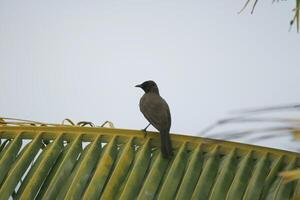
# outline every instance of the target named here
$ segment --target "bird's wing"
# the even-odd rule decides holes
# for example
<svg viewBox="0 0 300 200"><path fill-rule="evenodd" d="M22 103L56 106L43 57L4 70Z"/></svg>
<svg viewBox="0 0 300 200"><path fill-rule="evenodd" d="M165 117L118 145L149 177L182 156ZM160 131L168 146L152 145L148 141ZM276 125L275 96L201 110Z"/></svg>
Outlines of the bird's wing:
<svg viewBox="0 0 300 200"><path fill-rule="evenodd" d="M141 98L140 105L140 109L143 114L148 121L158 130L161 131L161 130L168 131L170 130L171 122L171 117L169 107L165 100L163 98L156 94L147 93Z"/></svg>

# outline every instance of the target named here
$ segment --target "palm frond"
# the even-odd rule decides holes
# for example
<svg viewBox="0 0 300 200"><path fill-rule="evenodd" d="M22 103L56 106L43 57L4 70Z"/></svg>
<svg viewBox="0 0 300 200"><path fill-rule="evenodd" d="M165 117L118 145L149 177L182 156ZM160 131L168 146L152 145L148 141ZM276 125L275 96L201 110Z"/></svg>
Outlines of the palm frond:
<svg viewBox="0 0 300 200"><path fill-rule="evenodd" d="M290 22L290 30L291 28L294 24L295 21L296 23L297 32L299 33L299 10L300 0L296 0L296 6L293 10L295 13L293 18ZM240 11L237 13L239 14L244 11L247 7L248 6L249 6L251 0L246 0L245 4L244 5ZM255 9L258 2L258 0L254 0L254 2L251 10L251 14L253 14L254 10ZM276 0L271 1L274 3ZM279 0L276 1L279 2Z"/></svg>
<svg viewBox="0 0 300 200"><path fill-rule="evenodd" d="M279 175L282 176L283 179L285 183L299 179L300 179L300 170L298 169L294 170L286 171L280 173Z"/></svg>
<svg viewBox="0 0 300 200"><path fill-rule="evenodd" d="M300 110L300 104L298 103L296 104L291 104L281 105L265 107L260 108L246 109L234 111L233 114L245 114L258 113L274 111L281 111L286 110L284 111L296 110Z"/></svg>

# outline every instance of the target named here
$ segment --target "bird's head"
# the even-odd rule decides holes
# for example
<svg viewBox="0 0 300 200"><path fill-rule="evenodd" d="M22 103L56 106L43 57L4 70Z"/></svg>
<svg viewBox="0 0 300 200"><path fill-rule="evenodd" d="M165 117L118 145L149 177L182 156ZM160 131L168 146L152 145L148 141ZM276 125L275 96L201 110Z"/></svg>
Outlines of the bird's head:
<svg viewBox="0 0 300 200"><path fill-rule="evenodd" d="M155 93L159 94L159 91L157 86L155 82L151 80L147 80L149 81L146 81L141 84L135 86L135 87L139 87L144 90L145 93Z"/></svg>

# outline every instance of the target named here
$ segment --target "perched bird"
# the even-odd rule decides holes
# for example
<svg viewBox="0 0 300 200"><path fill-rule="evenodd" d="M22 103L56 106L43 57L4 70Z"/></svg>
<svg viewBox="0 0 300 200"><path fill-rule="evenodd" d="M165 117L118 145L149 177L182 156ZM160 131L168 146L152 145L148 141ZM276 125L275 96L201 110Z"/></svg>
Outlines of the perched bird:
<svg viewBox="0 0 300 200"><path fill-rule="evenodd" d="M158 87L154 81L149 80L144 82L134 87L139 87L144 90L145 94L141 97L139 105L140 109L144 116L150 123L144 130L144 132L148 128L150 124L154 127L160 132L161 144L161 150L163 158L170 158L173 154L172 150L172 146L169 133L171 125L171 117L169 107L166 101L160 96Z"/></svg>

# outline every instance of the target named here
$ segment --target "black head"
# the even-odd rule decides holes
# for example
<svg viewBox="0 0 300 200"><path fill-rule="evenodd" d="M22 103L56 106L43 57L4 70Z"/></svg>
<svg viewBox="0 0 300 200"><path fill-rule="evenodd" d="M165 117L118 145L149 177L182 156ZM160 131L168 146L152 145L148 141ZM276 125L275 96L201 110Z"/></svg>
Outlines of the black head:
<svg viewBox="0 0 300 200"><path fill-rule="evenodd" d="M135 86L135 87L139 87L141 88L146 92L144 93L149 93L151 92L159 94L159 91L157 86L155 82L151 80L147 81L146 81L141 84Z"/></svg>

